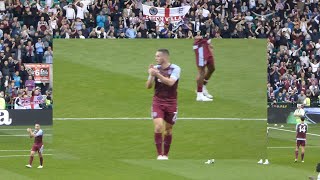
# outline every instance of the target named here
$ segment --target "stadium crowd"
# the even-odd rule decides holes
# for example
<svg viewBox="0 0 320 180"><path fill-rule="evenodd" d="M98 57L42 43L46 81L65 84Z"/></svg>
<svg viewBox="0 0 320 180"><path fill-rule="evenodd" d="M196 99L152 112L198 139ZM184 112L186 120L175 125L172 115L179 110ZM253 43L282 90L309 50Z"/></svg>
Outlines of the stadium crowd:
<svg viewBox="0 0 320 180"><path fill-rule="evenodd" d="M282 3L279 0L275 10L275 15L280 14L280 7L284 7L283 11L286 18L279 18L282 16L271 17L268 27L264 28L269 32L267 42L268 83L267 88L268 98L268 102L273 103L282 103L303 104L306 106L319 106L320 94L319 95L320 73L320 43L319 22L320 18L319 13L318 1L304 1L293 3L292 6L288 3ZM288 9L289 5L292 9ZM276 10L278 6L278 11Z"/></svg>
<svg viewBox="0 0 320 180"><path fill-rule="evenodd" d="M27 63L53 63L52 36L52 32L46 23L48 16L46 10L39 7L39 9L35 8L34 4L38 4L35 2L31 3L27 0L23 2L12 0L0 0L0 57L1 61L0 66L0 100L5 102L5 107L1 102L1 109L13 109L15 101L18 97L21 98L20 104L26 98L38 97L39 95L43 95L44 100L40 108L50 108L52 105L52 90L48 83L39 83L34 80L34 72L25 66ZM24 109L23 104L21 104L21 109Z"/></svg>

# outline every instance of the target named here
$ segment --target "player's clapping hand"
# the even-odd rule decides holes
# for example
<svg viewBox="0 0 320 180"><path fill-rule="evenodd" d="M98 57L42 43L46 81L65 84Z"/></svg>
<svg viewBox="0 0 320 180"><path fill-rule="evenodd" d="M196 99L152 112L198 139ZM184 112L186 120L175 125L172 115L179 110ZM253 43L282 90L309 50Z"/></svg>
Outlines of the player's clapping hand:
<svg viewBox="0 0 320 180"><path fill-rule="evenodd" d="M152 68L154 68L154 66L155 65L151 64L149 65L149 69Z"/></svg>
<svg viewBox="0 0 320 180"><path fill-rule="evenodd" d="M158 70L154 68L150 68L149 71L151 76L156 76L156 75L159 71Z"/></svg>
<svg viewBox="0 0 320 180"><path fill-rule="evenodd" d="M27 132L30 132L31 130L31 128L27 128Z"/></svg>
<svg viewBox="0 0 320 180"><path fill-rule="evenodd" d="M149 68L148 71L149 75L152 75L152 72L153 68Z"/></svg>
<svg viewBox="0 0 320 180"><path fill-rule="evenodd" d="M154 76L155 76L155 75L158 71L156 68L155 69L153 64L150 64L149 67L148 71L149 75Z"/></svg>

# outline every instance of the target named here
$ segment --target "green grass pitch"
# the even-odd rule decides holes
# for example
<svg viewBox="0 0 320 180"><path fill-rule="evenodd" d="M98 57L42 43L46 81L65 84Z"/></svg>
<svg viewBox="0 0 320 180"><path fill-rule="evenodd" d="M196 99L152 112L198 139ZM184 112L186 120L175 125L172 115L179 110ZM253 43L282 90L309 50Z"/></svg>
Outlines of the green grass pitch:
<svg viewBox="0 0 320 180"><path fill-rule="evenodd" d="M28 157L6 157L0 158L1 162L7 166L0 166L0 174L7 179L107 179L135 179L139 180L150 179L194 180L221 179L292 179L296 177L306 178L305 174L313 174L313 163L306 162L304 168L291 166L291 156L278 163L276 151L268 155L272 164L268 166L256 165L257 160L266 157L266 121L232 120L178 120L174 127L173 142L168 161L156 161L155 147L153 141L153 125L151 120L115 120L94 120L54 121L53 131L54 135L52 144L46 137L45 142L49 144L46 153L54 155L45 157L45 168L40 170L35 168L27 169L23 166L28 162ZM213 102L195 102L195 82L196 70L191 40L140 40L136 41L124 40L111 41L89 40L57 40L53 43L55 47L54 68L54 98L55 102L54 113L55 118L142 118L150 116L150 108L153 91L145 89L145 81L147 77L147 68L150 63L154 63L154 53L157 48L168 48L171 53L171 61L181 67L182 71L179 87L179 112L178 117L197 118L266 118L266 95L265 91L266 71L265 41L253 40L214 40L216 71L208 87L215 97ZM30 143L27 137L12 137L12 141L7 140L1 149L29 149ZM216 159L216 163L212 165L205 165L204 161L211 158ZM19 154L29 154L26 152L6 152L5 156ZM36 156L34 163L38 166L38 160ZM9 132L0 130L1 135ZM6 137L0 137L1 141Z"/></svg>

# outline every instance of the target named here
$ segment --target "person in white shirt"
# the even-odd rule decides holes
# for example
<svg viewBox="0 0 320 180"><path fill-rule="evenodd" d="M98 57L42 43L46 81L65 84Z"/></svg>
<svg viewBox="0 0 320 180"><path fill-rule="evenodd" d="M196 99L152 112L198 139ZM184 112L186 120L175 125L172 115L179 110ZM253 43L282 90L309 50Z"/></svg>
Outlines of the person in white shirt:
<svg viewBox="0 0 320 180"><path fill-rule="evenodd" d="M78 1L77 0L74 4L77 9L77 13L76 17L81 19L82 21L84 19L84 15L86 10L83 3ZM80 6L77 5L78 3L79 5Z"/></svg>
<svg viewBox="0 0 320 180"><path fill-rule="evenodd" d="M208 10L201 7L201 9L200 7L197 11L196 9L196 14L201 15L204 17L208 17L209 13L210 15L210 11L208 11Z"/></svg>
<svg viewBox="0 0 320 180"><path fill-rule="evenodd" d="M69 5L63 7L64 10L65 8L66 12L66 16L68 20L72 20L73 21L75 19L76 15L75 14L75 10L73 8L71 3L67 4Z"/></svg>
<svg viewBox="0 0 320 180"><path fill-rule="evenodd" d="M314 63L309 60L309 62L312 68L312 72L314 73L318 71L317 70L320 64L317 60L314 60Z"/></svg>
<svg viewBox="0 0 320 180"><path fill-rule="evenodd" d="M194 31L196 32L200 31L200 26L202 25L198 18L196 18L194 22L190 22L194 25Z"/></svg>
<svg viewBox="0 0 320 180"><path fill-rule="evenodd" d="M55 14L54 14L50 17L49 22L49 24L50 30L51 28L54 32L58 27L57 22L57 18Z"/></svg>
<svg viewBox="0 0 320 180"><path fill-rule="evenodd" d="M6 8L5 1L3 0L1 1L0 2L0 11L6 11Z"/></svg>
<svg viewBox="0 0 320 180"><path fill-rule="evenodd" d="M96 29L97 37L102 39L106 39L107 37L107 33L106 33L104 28L97 27Z"/></svg>
<svg viewBox="0 0 320 180"><path fill-rule="evenodd" d="M306 20L303 16L300 22L300 28L302 32L307 32L308 24L310 21Z"/></svg>
<svg viewBox="0 0 320 180"><path fill-rule="evenodd" d="M256 7L256 1L254 0L250 0L249 3L249 9L252 9Z"/></svg>
<svg viewBox="0 0 320 180"><path fill-rule="evenodd" d="M45 6L48 7L52 7L53 3L54 3L53 0L45 0Z"/></svg>
<svg viewBox="0 0 320 180"><path fill-rule="evenodd" d="M289 50L288 55L294 57L300 56L299 55L299 53L298 53L301 48L301 47L298 49L297 50L293 47Z"/></svg>
<svg viewBox="0 0 320 180"><path fill-rule="evenodd" d="M306 67L309 67L309 64L310 60L308 56L306 56L306 52L304 50L302 53L302 57L301 55L300 60L302 66L306 65Z"/></svg>
<svg viewBox="0 0 320 180"><path fill-rule="evenodd" d="M252 12L255 16L256 14L256 19L257 19L263 22L267 20L268 17L274 14L274 12L268 14L264 14L264 11L260 12L263 14L258 14L254 12Z"/></svg>
<svg viewBox="0 0 320 180"><path fill-rule="evenodd" d="M288 23L285 23L285 27L283 29L282 27L282 32L285 32L285 37L288 39L290 39L291 31L290 27L289 29L288 27Z"/></svg>
<svg viewBox="0 0 320 180"><path fill-rule="evenodd" d="M305 110L303 109L303 105L301 104L297 104L297 108L294 112L294 116L296 117L296 122L299 123L300 123L301 119L301 117L304 117L305 115Z"/></svg>

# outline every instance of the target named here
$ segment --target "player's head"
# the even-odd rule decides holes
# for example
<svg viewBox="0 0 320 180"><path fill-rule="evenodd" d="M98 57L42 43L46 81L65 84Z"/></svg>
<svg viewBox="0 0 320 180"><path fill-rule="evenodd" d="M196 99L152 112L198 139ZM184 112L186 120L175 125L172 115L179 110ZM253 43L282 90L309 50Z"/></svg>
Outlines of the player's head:
<svg viewBox="0 0 320 180"><path fill-rule="evenodd" d="M40 129L40 124L38 123L35 124L35 129L38 130Z"/></svg>
<svg viewBox="0 0 320 180"><path fill-rule="evenodd" d="M304 122L305 118L303 115L301 118L301 122Z"/></svg>
<svg viewBox="0 0 320 180"><path fill-rule="evenodd" d="M166 49L158 49L156 53L155 57L157 64L161 65L162 64L168 61L169 57L169 55L170 55L168 50Z"/></svg>

